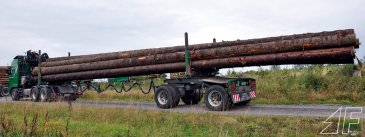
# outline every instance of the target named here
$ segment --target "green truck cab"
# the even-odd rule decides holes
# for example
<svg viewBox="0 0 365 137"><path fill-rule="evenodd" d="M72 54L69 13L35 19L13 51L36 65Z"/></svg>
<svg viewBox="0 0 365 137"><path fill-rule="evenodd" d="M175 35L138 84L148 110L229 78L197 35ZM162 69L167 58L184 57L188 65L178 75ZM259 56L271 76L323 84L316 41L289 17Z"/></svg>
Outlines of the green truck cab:
<svg viewBox="0 0 365 137"><path fill-rule="evenodd" d="M63 81L51 83L44 81L40 81L40 74L36 75L32 74L32 68L38 68L40 62L45 61L49 56L45 53L41 54L36 52L28 51L26 55L20 55L15 57L12 62L9 77L8 90L11 94L12 100L16 101L22 98L30 98L33 102L41 101L43 102L56 100L56 98L61 96L66 97L73 99L77 99L77 92L68 81Z"/></svg>
<svg viewBox="0 0 365 137"><path fill-rule="evenodd" d="M25 61L25 57L23 56L16 56L13 60L11 64L11 66L9 78L8 89L11 94L12 89L17 88L21 86L23 86L23 88L28 88L27 84L25 83L21 84L21 76L25 76L30 75L30 68L29 63L26 63ZM24 79L23 81L25 81Z"/></svg>

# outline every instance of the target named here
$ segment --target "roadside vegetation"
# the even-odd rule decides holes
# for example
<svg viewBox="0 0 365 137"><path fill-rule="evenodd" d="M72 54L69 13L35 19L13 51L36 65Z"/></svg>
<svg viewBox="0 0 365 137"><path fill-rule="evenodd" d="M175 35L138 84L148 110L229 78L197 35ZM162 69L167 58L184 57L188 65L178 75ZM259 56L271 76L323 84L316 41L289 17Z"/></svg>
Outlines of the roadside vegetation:
<svg viewBox="0 0 365 137"><path fill-rule="evenodd" d="M140 76L138 77L133 77L134 81L125 83L125 89L128 89L133 86L133 82L135 81L141 84L141 87L144 92L148 94L144 94L139 88L139 87L135 85L130 91L126 92L122 90L121 91L122 85L119 83L114 83L104 82L100 84L100 89L104 91L99 93L95 90L91 89L85 91L83 96L78 99L85 100L97 100L106 101L104 100L115 101L153 101L154 99L153 89L148 93L150 84L150 79ZM155 86L160 85L164 82L165 78L158 78L154 80ZM109 84L115 85L115 89L112 87L107 88ZM118 92L115 91L118 90Z"/></svg>
<svg viewBox="0 0 365 137"><path fill-rule="evenodd" d="M97 93L96 91L91 90L87 90L82 97L81 97L77 100L90 100L109 101L150 101L148 102L154 101L154 96L153 92L152 92L148 94L144 94L141 92L135 89L129 92L118 93L113 90L108 90L101 93Z"/></svg>
<svg viewBox="0 0 365 137"><path fill-rule="evenodd" d="M257 82L257 94L258 98L253 103L276 104L332 104L355 105L365 105L365 78L356 76L353 75L361 71L360 66L352 65L330 65L326 66L322 65L312 65L310 66L296 66L291 69L277 69L253 71L242 73L238 73L234 76L247 76L256 78Z"/></svg>
<svg viewBox="0 0 365 137"><path fill-rule="evenodd" d="M246 116L248 115L236 116L222 115L210 113L184 113L166 112L145 110L125 109L104 108L92 107L77 107L58 103L40 104L42 103L29 104L4 103L0 105L0 116L1 124L0 136L68 136L83 136L134 137L153 137L168 136L166 137L195 136L244 137L263 136L267 137L310 136L317 136L328 124L323 124L324 118L298 117L286 117ZM361 119L361 125L352 127L351 131L355 131L355 136L360 136L364 130L360 130L365 126ZM335 127L331 127L328 129L335 129Z"/></svg>
<svg viewBox="0 0 365 137"><path fill-rule="evenodd" d="M256 71L241 72L229 71L225 76L234 77L254 77L257 81L257 98L251 103L262 104L334 104L357 105L365 105L365 77L352 76L356 71L361 72L361 67L354 65L297 65L289 69L283 69L278 66L272 66L271 69L260 69ZM145 95L136 88L129 92L117 93L113 90L109 90L102 93L98 93L92 90L86 91L84 96L79 99L88 100L115 100L138 101L153 101L153 93ZM144 89L148 89L148 82L145 82ZM164 79L159 79L156 83L162 83Z"/></svg>

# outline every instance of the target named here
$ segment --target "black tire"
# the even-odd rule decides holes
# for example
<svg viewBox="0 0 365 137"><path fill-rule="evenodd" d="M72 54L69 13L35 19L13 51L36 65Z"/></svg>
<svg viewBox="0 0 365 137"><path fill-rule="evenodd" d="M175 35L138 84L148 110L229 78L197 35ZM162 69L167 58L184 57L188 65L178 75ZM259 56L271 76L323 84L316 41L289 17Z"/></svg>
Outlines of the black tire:
<svg viewBox="0 0 365 137"><path fill-rule="evenodd" d="M192 103L192 99L189 95L185 94L185 96L182 96L181 99L184 103L184 104L189 105L193 104Z"/></svg>
<svg viewBox="0 0 365 137"><path fill-rule="evenodd" d="M194 91L194 95L192 99L192 104L197 104L201 101L202 95L201 91L202 90L198 89Z"/></svg>
<svg viewBox="0 0 365 137"><path fill-rule="evenodd" d="M72 95L71 99L73 100L71 101L76 101L78 97L76 94L74 95Z"/></svg>
<svg viewBox="0 0 365 137"><path fill-rule="evenodd" d="M234 104L236 106L243 106L248 104L251 100L247 100L245 101L244 101Z"/></svg>
<svg viewBox="0 0 365 137"><path fill-rule="evenodd" d="M13 96L11 96L13 101L18 101L19 99L19 94L17 90L18 89L13 88L15 89L12 89L11 95Z"/></svg>
<svg viewBox="0 0 365 137"><path fill-rule="evenodd" d="M187 105L191 105L198 104L201 100L202 96L200 95L202 95L200 89L198 89L193 92L195 93L189 94L185 94L185 96L181 97L181 100Z"/></svg>
<svg viewBox="0 0 365 137"><path fill-rule="evenodd" d="M208 88L205 94L205 103L207 107L211 110L216 111L224 111L229 109L230 105L231 105L229 96L227 92L224 87L217 85L213 85Z"/></svg>
<svg viewBox="0 0 365 137"><path fill-rule="evenodd" d="M0 97L3 97L2 92L3 92L3 88L4 86L0 84Z"/></svg>
<svg viewBox="0 0 365 137"><path fill-rule="evenodd" d="M45 102L50 101L51 97L51 93L50 89L47 88L49 87L42 87L40 91L40 97L39 97L41 102Z"/></svg>
<svg viewBox="0 0 365 137"><path fill-rule="evenodd" d="M155 101L158 107L164 109L166 109L174 107L175 102L174 97L175 95L170 91L171 89L167 86L162 86L158 87L155 93Z"/></svg>
<svg viewBox="0 0 365 137"><path fill-rule="evenodd" d="M31 91L30 95L31 93L30 97L31 95L31 100L34 102L38 102L39 100L39 95L40 93L38 88L37 87L33 87L31 90Z"/></svg>
<svg viewBox="0 0 365 137"><path fill-rule="evenodd" d="M170 90L170 92L175 96L173 98L174 102L173 107L179 106L177 105L179 104L181 95L180 94L176 89L175 87L171 86L167 86Z"/></svg>
<svg viewBox="0 0 365 137"><path fill-rule="evenodd" d="M3 86L1 90L1 94L0 92L1 96L6 97L10 95L8 88L9 87Z"/></svg>

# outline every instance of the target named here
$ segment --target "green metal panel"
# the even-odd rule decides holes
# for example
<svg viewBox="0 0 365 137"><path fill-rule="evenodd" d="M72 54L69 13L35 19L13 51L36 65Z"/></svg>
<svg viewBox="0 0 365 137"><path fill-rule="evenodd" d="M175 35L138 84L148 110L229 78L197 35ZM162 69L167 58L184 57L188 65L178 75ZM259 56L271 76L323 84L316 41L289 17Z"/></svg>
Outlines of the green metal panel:
<svg viewBox="0 0 365 137"><path fill-rule="evenodd" d="M121 82L126 82L130 80L130 77L117 77L119 78L114 78L108 79L108 82L111 84L119 85Z"/></svg>
<svg viewBox="0 0 365 137"><path fill-rule="evenodd" d="M19 87L20 82L19 67L20 60L18 59L14 59L12 62L11 67L11 71L10 69L11 74L9 76L8 90L10 91L12 88L16 88Z"/></svg>
<svg viewBox="0 0 365 137"><path fill-rule="evenodd" d="M10 92L12 88L17 88L21 86L20 80L22 76L31 76L30 67L29 63L25 62L21 56L18 57L14 58L14 60L12 62L10 72L12 73L9 76L9 80L8 89Z"/></svg>
<svg viewBox="0 0 365 137"><path fill-rule="evenodd" d="M129 81L129 77L120 77L119 78L115 78L112 80L116 83L119 83Z"/></svg>
<svg viewBox="0 0 365 137"><path fill-rule="evenodd" d="M255 79L247 78L241 78L239 79L232 79L227 82L228 88L227 86L227 90L228 94L231 94L231 91L232 89L230 85L233 84L235 84L236 88L235 90L238 90L240 88L245 89L239 92L250 92L252 88L251 82L254 81L255 81Z"/></svg>

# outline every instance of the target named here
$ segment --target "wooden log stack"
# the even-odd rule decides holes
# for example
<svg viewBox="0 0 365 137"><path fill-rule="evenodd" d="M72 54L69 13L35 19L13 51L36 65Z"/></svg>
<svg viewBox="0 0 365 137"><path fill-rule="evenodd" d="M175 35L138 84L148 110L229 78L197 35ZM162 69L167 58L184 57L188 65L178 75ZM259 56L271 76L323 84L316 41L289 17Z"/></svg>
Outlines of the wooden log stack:
<svg viewBox="0 0 365 137"><path fill-rule="evenodd" d="M342 30L314 33L299 34L284 36L244 40L217 42L189 45L192 63L192 68L200 70L215 69L237 67L273 65L292 64L344 64L353 63L355 50L360 44L353 29ZM185 67L184 61L185 59L184 46L176 46L172 47L137 50L76 56L66 57L51 58L41 64L42 81L60 81L75 80L129 76L163 73L177 72L184 71ZM33 75L37 75L37 69L33 69Z"/></svg>
<svg viewBox="0 0 365 137"><path fill-rule="evenodd" d="M9 67L7 66L0 66L0 85L7 85L8 83L8 75Z"/></svg>

